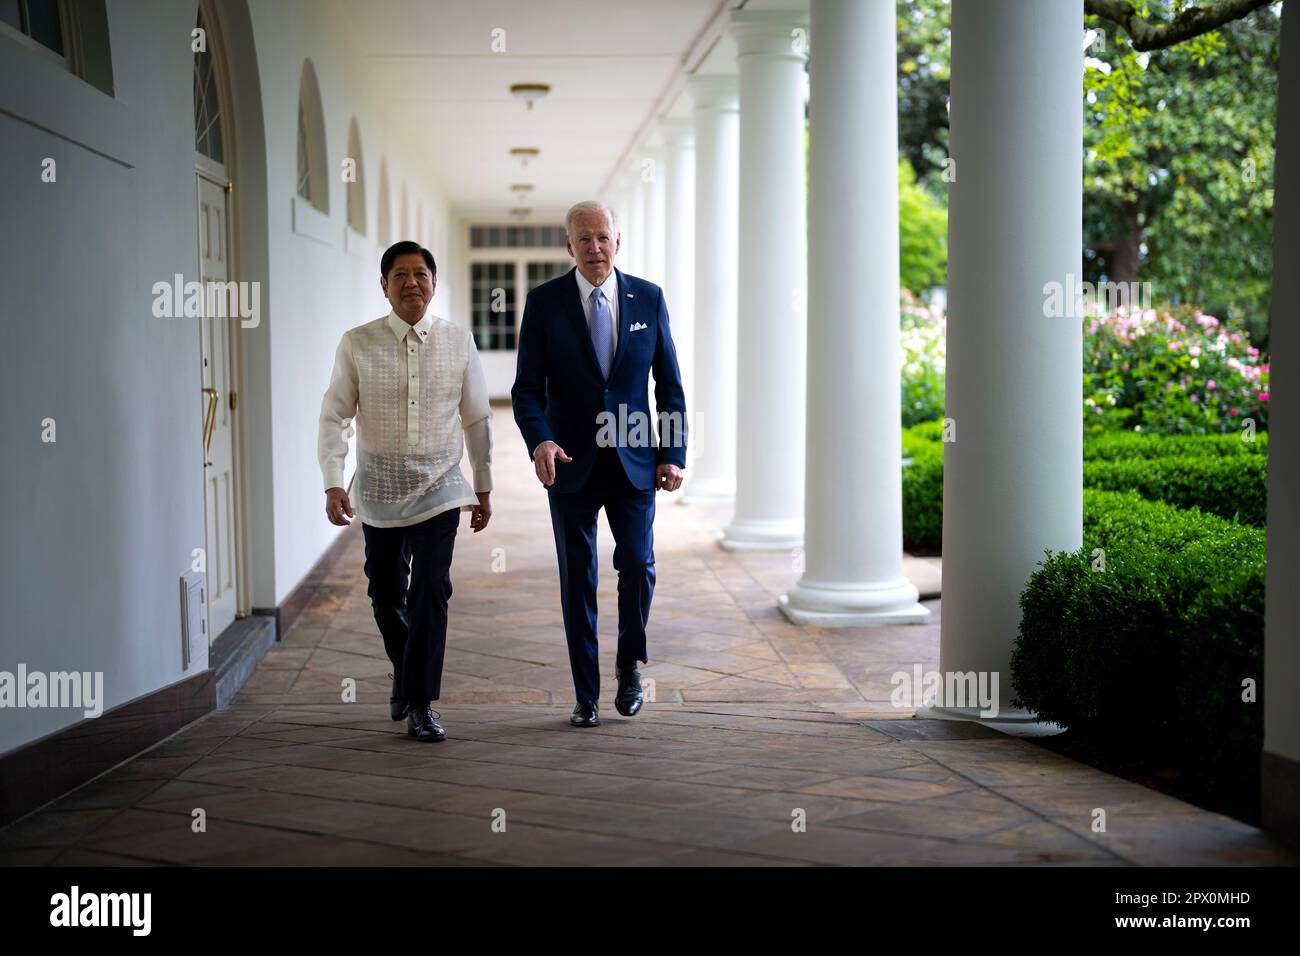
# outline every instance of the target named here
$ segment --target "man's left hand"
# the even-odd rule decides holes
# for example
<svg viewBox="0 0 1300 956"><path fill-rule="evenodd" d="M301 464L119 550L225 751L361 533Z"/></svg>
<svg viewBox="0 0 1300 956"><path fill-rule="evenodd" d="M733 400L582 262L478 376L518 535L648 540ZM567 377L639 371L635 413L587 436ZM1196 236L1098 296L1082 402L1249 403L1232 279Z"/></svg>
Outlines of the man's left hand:
<svg viewBox="0 0 1300 956"><path fill-rule="evenodd" d="M479 504L472 507L471 518L471 527L474 534L486 529L492 514L492 509L490 501L490 492L477 493Z"/></svg>
<svg viewBox="0 0 1300 956"><path fill-rule="evenodd" d="M681 468L673 464L664 463L658 466L656 470L656 490L675 491L682 485L683 473Z"/></svg>

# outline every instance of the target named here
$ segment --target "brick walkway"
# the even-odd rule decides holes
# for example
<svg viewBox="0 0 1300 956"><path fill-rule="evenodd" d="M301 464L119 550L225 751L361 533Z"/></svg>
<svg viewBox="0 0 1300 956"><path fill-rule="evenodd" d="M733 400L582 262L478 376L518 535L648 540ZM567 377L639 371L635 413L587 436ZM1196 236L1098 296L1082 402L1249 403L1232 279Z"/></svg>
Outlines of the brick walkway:
<svg viewBox="0 0 1300 956"><path fill-rule="evenodd" d="M651 618L650 665L641 668L656 697L635 719L623 719L613 710L613 639L602 642L602 727L578 730L566 724L572 700L547 509L507 409L497 409L496 515L488 532L472 536L463 520L453 571L452 623L440 711L450 739L442 744L417 744L386 717L390 670L366 600L358 528L336 567L320 573L316 599L231 705L0 834L0 864L662 864L675 865L942 864L1203 864L1292 863L1300 859L1254 829L978 726L912 719L889 706L890 675L915 663L937 668L939 601L929 625L840 631L796 628L779 616L774 599L796 578L791 554L727 554L712 542L727 515L714 508L681 506L661 492L656 545L658 581ZM612 543L602 522L602 634L610 634L614 604ZM917 583L936 580L936 567L908 562ZM1107 833L1092 833L1093 808L1106 809ZM358 702L341 703L342 682L356 680ZM191 829L196 807L206 814L206 833Z"/></svg>

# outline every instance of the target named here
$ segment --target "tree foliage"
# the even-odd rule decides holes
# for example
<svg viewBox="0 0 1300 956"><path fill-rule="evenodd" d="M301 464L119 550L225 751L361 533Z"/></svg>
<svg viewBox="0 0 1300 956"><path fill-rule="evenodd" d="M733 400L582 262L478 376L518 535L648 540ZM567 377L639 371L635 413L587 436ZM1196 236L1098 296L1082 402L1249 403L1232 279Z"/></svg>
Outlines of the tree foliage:
<svg viewBox="0 0 1300 956"><path fill-rule="evenodd" d="M1216 31L1166 49L1140 54L1114 25L1091 17L1088 26L1107 33L1089 49L1085 78L1085 279L1152 280L1157 298L1196 304L1209 311L1246 321L1256 342L1265 345L1271 266L1274 137L1279 27L1277 8L1265 7ZM1175 17L1186 4L1180 0L1162 0ZM1142 3L1138 12L1149 16L1152 3Z"/></svg>
<svg viewBox="0 0 1300 956"><path fill-rule="evenodd" d="M916 182L915 172L907 161L899 161L900 282L903 288L921 293L946 283L947 269L947 212L944 204Z"/></svg>
<svg viewBox="0 0 1300 956"><path fill-rule="evenodd" d="M1275 4L1168 48L1139 52L1124 29L1109 20L1088 16L1086 27L1106 33L1088 50L1084 94L1084 279L1152 282L1157 300L1194 304L1213 314L1244 322L1257 346L1266 346L1271 263L1274 143L1280 4ZM950 42L949 0L897 0L900 150L924 185L939 197L947 194L941 166L947 155ZM1187 0L1130 0L1134 13L1155 26L1185 22L1200 16Z"/></svg>

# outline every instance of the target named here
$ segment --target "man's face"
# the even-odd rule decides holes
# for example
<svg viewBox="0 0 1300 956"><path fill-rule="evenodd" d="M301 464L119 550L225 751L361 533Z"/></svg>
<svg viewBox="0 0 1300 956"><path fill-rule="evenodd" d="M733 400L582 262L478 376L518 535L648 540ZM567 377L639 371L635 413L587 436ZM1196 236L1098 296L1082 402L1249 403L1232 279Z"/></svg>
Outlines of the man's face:
<svg viewBox="0 0 1300 956"><path fill-rule="evenodd" d="M422 318L433 297L436 286L436 281L421 253L409 253L398 256L394 261L387 276L381 277L381 287L396 313L404 319L418 321Z"/></svg>
<svg viewBox="0 0 1300 956"><path fill-rule="evenodd" d="M569 254L574 258L578 271L593 285L601 286L612 271L614 257L619 250L620 238L614 231L607 212L583 213L573 219L572 233L566 234L566 247Z"/></svg>

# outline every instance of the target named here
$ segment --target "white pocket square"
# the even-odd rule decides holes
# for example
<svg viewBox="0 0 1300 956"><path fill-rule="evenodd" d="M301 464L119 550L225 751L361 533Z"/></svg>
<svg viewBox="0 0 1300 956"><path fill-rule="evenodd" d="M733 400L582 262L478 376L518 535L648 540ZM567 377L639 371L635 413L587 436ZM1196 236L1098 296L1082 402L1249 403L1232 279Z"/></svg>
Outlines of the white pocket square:
<svg viewBox="0 0 1300 956"><path fill-rule="evenodd" d="M646 323L636 322L629 327L629 332L633 332L643 330L649 327Z"/></svg>

